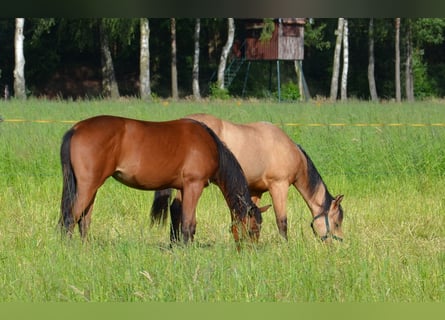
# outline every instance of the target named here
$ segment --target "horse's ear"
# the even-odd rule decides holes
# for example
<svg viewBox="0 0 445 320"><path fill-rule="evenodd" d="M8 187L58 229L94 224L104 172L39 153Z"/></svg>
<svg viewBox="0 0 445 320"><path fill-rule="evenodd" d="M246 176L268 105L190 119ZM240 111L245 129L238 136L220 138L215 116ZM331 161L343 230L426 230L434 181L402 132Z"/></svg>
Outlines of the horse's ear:
<svg viewBox="0 0 445 320"><path fill-rule="evenodd" d="M262 213L268 210L271 206L272 205L268 205L264 206L259 208L259 209L261 213Z"/></svg>
<svg viewBox="0 0 445 320"><path fill-rule="evenodd" d="M337 195L333 201L334 206L339 206L341 202L343 199L344 195Z"/></svg>

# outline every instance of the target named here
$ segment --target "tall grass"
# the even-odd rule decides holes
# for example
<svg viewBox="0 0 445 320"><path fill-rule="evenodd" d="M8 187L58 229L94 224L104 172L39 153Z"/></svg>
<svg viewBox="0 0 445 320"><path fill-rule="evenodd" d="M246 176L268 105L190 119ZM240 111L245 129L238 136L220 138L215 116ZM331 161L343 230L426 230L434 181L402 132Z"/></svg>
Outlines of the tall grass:
<svg viewBox="0 0 445 320"><path fill-rule="evenodd" d="M283 104L238 101L202 103L160 101L148 104L136 100L120 101L58 102L33 100L26 102L0 103L0 114L6 121L0 124L0 301L347 301L399 301L416 302L445 301L444 267L445 257L444 209L445 177L445 126L354 126L359 123L372 124L428 124L445 122L445 104L439 101L410 104L368 104L364 103L332 104L316 102L307 104ZM344 193L345 220L343 226L346 241L329 247L321 244L313 235L309 225L312 216L297 191L290 188L288 199L289 242L283 241L278 234L273 211L265 212L260 244L237 253L229 230L230 214L219 189L213 185L206 189L198 204L198 227L195 243L187 247L169 248L168 228L150 228L148 215L153 193L130 189L110 179L99 191L94 209L89 241L84 245L77 235L69 242L62 240L56 226L59 215L61 188L59 149L62 135L71 125L60 120L78 120L97 114L115 114L143 119L162 120L180 117L193 112L207 112L238 122L266 120L276 123L307 151L333 194ZM55 120L50 123L12 122L13 119L38 120ZM340 124L346 126L306 126L313 124ZM261 203L272 203L267 193Z"/></svg>

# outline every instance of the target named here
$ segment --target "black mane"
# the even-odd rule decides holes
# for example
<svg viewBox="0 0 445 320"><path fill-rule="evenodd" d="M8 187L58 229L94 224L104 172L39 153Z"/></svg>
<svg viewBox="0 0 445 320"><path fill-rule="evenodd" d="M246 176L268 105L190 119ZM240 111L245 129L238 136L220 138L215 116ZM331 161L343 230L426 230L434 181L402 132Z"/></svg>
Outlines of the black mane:
<svg viewBox="0 0 445 320"><path fill-rule="evenodd" d="M327 187L322 179L322 178L311 159L305 151L301 146L297 144L297 146L305 156L307 161L307 168L309 180L309 185L310 195L313 196L320 186L323 186L325 189L325 194L324 198L323 207L324 212L328 212L332 201L334 200L333 196L330 194Z"/></svg>
<svg viewBox="0 0 445 320"><path fill-rule="evenodd" d="M214 139L217 145L219 156L219 168L215 181L220 188L231 210L242 220L246 215L251 214L251 210L254 209L253 213L258 224L262 222L262 217L259 210L253 202L252 202L249 189L248 184L243 171L239 163L231 151L210 128L202 122L196 121L202 125Z"/></svg>

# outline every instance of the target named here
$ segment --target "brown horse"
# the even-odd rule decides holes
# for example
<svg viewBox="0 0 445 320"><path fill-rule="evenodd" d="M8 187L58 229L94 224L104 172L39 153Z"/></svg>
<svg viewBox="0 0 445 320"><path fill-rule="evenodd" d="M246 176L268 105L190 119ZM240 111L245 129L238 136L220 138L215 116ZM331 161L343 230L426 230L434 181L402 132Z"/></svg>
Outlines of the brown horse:
<svg viewBox="0 0 445 320"><path fill-rule="evenodd" d="M61 158L63 174L63 188L61 204L61 217L59 223L65 232L72 235L76 222L79 226L81 237L85 238L90 224L93 205L98 188L111 176L127 186L144 190L152 190L166 188L174 188L180 191L183 196L181 222L184 241L193 240L196 226L195 213L197 202L204 188L211 182L215 183L221 190L230 209L232 218L232 230L236 243L248 233L253 240L258 239L262 220L261 210L252 202L245 177L239 164L233 155L210 129L201 123L190 119L184 119L165 122L150 122L111 116L98 116L78 122L64 135L61 147Z"/></svg>
<svg viewBox="0 0 445 320"><path fill-rule="evenodd" d="M341 227L343 218L343 211L340 204L344 195L333 197L329 192L319 173L311 160L304 150L290 139L279 127L267 122L258 122L246 124L237 124L223 120L207 114L194 114L186 117L204 123L214 131L233 153L238 160L245 174L253 200L258 205L262 194L268 191L271 196L276 217L276 221L280 234L287 239L287 220L286 205L289 186L293 185L300 193L309 207L313 217L311 225L314 232L320 236L323 241L332 239L341 240L343 236ZM165 216L168 209L169 190L156 191L151 211L152 217L163 215ZM178 194L170 209L173 222L182 214L176 209L182 195ZM174 224L172 228L179 232Z"/></svg>

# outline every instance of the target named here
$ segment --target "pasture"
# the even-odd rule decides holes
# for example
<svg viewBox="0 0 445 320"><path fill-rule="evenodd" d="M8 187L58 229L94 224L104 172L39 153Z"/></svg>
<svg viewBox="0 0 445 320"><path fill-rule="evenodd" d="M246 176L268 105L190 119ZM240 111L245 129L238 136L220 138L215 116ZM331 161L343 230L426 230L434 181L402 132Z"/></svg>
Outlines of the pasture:
<svg viewBox="0 0 445 320"><path fill-rule="evenodd" d="M434 101L405 104L352 102L335 104L318 101L294 104L235 100L228 102L176 102L162 101L147 103L138 100L65 102L59 101L31 100L0 102L0 164L0 302L110 301L115 302L146 301L217 302L445 302L445 101ZM178 118L195 112L207 112L234 122L269 121L279 126L307 151L332 194L344 194L344 242L326 246L315 238L310 227L311 215L300 195L292 187L288 198L289 242L279 236L272 209L265 213L259 244L237 252L230 231L230 213L219 189L212 185L205 190L198 204L196 241L190 246L169 248L169 228L150 227L149 211L154 192L145 192L128 188L110 178L99 191L94 208L88 242L83 245L77 231L72 241L63 241L56 227L59 218L62 181L59 152L62 135L74 122L97 114L109 114L156 121ZM264 195L261 205L270 204L270 197Z"/></svg>

